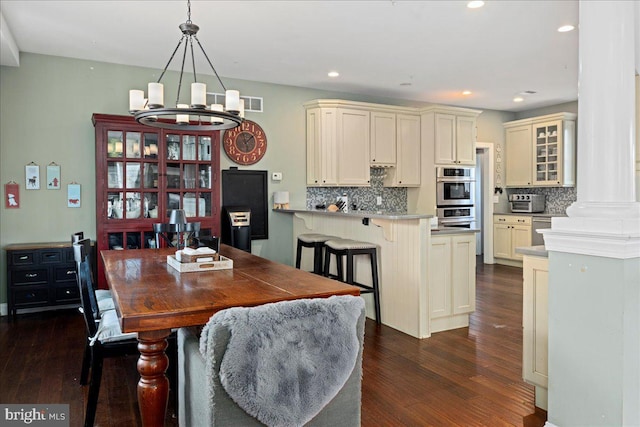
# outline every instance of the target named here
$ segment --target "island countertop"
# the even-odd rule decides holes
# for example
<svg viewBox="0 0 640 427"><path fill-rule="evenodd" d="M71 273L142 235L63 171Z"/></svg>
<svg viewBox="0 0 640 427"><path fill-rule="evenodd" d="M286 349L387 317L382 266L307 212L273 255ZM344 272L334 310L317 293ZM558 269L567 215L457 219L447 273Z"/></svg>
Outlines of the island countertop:
<svg viewBox="0 0 640 427"><path fill-rule="evenodd" d="M338 212L332 212L327 210L317 209L299 209L291 208L289 209L273 209L274 212L293 213L298 213L315 214L348 218L348 217L355 218L373 218L393 220L407 220L432 218L434 215L418 213L404 213L377 211L351 210L348 212L336 211Z"/></svg>

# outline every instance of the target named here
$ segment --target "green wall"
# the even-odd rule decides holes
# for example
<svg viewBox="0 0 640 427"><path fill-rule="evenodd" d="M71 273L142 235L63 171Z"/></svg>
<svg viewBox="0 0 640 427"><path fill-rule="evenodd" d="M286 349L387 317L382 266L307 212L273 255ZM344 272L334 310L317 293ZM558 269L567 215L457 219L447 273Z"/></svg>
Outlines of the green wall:
<svg viewBox="0 0 640 427"><path fill-rule="evenodd" d="M67 241L73 232L83 230L88 237L95 238L95 175L94 130L90 118L94 112L127 115L129 88L145 89L148 81L155 81L160 70L32 54L21 54L20 67L0 67L0 180L3 184L12 180L20 183L20 209L5 209L3 202L0 208L0 248L12 243ZM263 159L251 168L284 173L280 183L269 182L269 194L278 190L289 190L292 204L303 205L306 198L305 115L302 103L319 98L337 98L409 106L425 105L399 100L386 99L224 78L225 86L240 90L241 94L264 98L264 113L247 113L246 117L259 123L268 136L268 150ZM292 234L291 219L288 214L269 213L269 240L254 242L252 252L287 264L292 264ZM46 165L54 161L61 166L61 190L47 190L45 186L38 190L25 190L25 166L32 161L39 165L42 183L46 175ZM66 185L74 181L82 184L82 205L80 209L66 208ZM176 98L177 73L170 72L163 79L166 100ZM6 303L6 256L3 249L0 261L0 303ZM209 91L222 92L215 80L209 76L200 76L208 85ZM233 165L221 150L221 168L226 169Z"/></svg>

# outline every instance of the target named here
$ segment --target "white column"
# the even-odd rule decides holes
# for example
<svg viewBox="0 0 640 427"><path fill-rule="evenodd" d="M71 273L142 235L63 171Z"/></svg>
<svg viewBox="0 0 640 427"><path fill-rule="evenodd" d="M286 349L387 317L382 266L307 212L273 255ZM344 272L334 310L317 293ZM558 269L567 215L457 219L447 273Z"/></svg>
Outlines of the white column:
<svg viewBox="0 0 640 427"><path fill-rule="evenodd" d="M638 2L586 0L579 3L579 95L577 153L577 175L578 200L567 209L568 218L552 218L552 229L544 233L545 245L549 253L549 382L548 425L566 426L573 425L607 426L616 425L640 425L640 203L636 202L634 169L637 117L635 109L635 71L637 44L636 30Z"/></svg>
<svg viewBox="0 0 640 427"><path fill-rule="evenodd" d="M575 232L601 235L621 234L637 236L640 231L640 203L636 202L635 187L635 145L636 141L635 78L636 28L637 2L625 1L580 1L579 16L579 96L577 166L577 201L567 209L568 218L554 218L551 231L545 238L549 249L566 252L606 256L615 256L618 251L623 250L622 258L626 258L640 252L640 241L624 242L625 248L621 250L618 239L613 246L591 238L579 240ZM573 233L571 236L557 234L564 232Z"/></svg>

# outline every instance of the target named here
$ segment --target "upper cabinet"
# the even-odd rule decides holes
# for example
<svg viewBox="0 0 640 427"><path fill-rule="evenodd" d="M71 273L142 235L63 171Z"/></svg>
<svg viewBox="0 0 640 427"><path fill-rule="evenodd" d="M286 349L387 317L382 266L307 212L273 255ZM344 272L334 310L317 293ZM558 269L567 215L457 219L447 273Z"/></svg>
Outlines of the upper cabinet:
<svg viewBox="0 0 640 427"><path fill-rule="evenodd" d="M396 165L396 114L387 112L375 111L371 113L370 156L370 162L371 166L379 166L384 167Z"/></svg>
<svg viewBox="0 0 640 427"><path fill-rule="evenodd" d="M305 104L307 120L307 186L370 186L369 155L370 125L370 113L364 110L349 108L341 102L324 102L315 101Z"/></svg>
<svg viewBox="0 0 640 427"><path fill-rule="evenodd" d="M506 186L511 187L544 186L575 186L575 121L576 115L571 113L559 113L555 114L537 117L510 122L504 124L506 136Z"/></svg>
<svg viewBox="0 0 640 427"><path fill-rule="evenodd" d="M386 105L329 99L309 101L305 104L307 120L307 186L370 186L370 167L382 167L389 168L384 185L403 187L420 185L420 117L416 109Z"/></svg>
<svg viewBox="0 0 640 427"><path fill-rule="evenodd" d="M463 108L438 106L422 109L422 120L426 122L423 127L428 133L422 137L429 143L433 142L434 150L434 164L439 165L464 165L475 166L476 160L475 150L477 133L476 128L476 120L481 111Z"/></svg>
<svg viewBox="0 0 640 427"><path fill-rule="evenodd" d="M421 161L420 116L416 115L402 114L396 115L395 156L397 160L395 168L390 168L387 173L384 182L384 186L403 187L419 187L421 183Z"/></svg>

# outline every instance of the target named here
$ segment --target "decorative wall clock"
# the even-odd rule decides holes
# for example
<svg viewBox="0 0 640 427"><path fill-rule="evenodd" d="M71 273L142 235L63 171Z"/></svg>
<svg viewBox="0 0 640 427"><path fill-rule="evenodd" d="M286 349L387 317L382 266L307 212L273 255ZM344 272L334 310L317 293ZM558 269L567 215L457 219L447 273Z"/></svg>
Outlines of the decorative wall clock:
<svg viewBox="0 0 640 427"><path fill-rule="evenodd" d="M257 163L265 154L267 147L267 139L264 130L256 123L246 119L242 124L235 128L231 129L225 131L223 141L224 150L228 157L234 162L241 165L249 165Z"/></svg>

